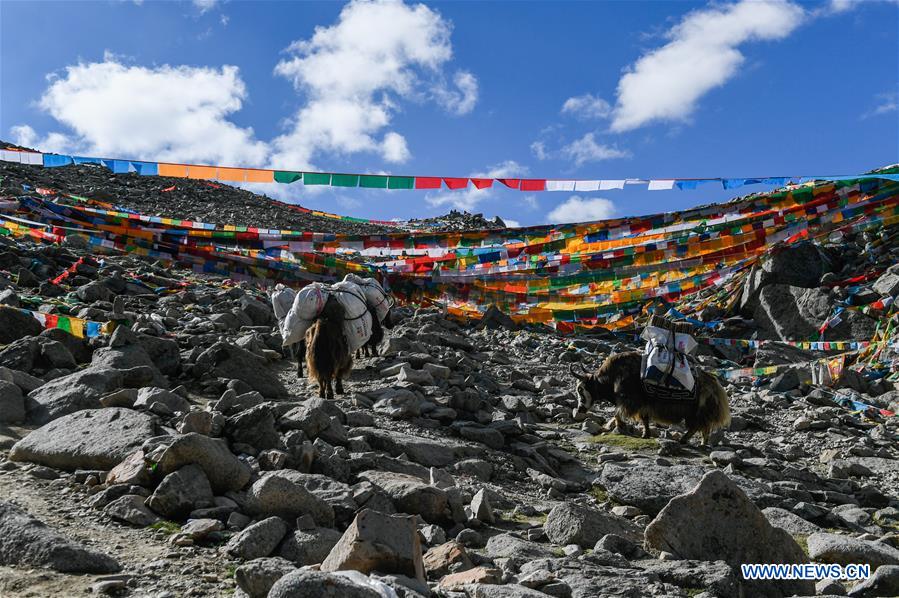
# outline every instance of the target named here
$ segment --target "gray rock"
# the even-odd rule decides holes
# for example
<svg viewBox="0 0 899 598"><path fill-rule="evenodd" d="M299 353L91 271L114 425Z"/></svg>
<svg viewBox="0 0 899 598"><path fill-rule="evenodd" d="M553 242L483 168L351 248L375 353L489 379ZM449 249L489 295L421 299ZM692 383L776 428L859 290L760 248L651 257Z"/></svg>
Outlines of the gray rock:
<svg viewBox="0 0 899 598"><path fill-rule="evenodd" d="M661 581L686 589L692 589L703 588L709 595L723 598L741 595L741 589L738 577L727 563L723 561L666 560L649 560L640 562L640 567L649 572L656 574Z"/></svg>
<svg viewBox="0 0 899 598"><path fill-rule="evenodd" d="M9 344L21 338L31 336L37 336L43 331L43 327L34 317L8 305L0 305L0 345L4 345Z"/></svg>
<svg viewBox="0 0 899 598"><path fill-rule="evenodd" d="M485 490L481 489L476 493L471 502L470 507L473 517L479 521L486 523L494 523L495 519L493 508L488 498Z"/></svg>
<svg viewBox="0 0 899 598"><path fill-rule="evenodd" d="M524 561L543 558L551 558L555 556L548 546L523 539L508 533L503 533L492 536L488 541L485 547L484 551L491 559L504 558L518 559Z"/></svg>
<svg viewBox="0 0 899 598"><path fill-rule="evenodd" d="M323 562L333 548L340 539L342 534L338 531L327 528L318 527L308 530L298 530L287 535L282 542L278 550L278 555L298 566L314 565Z"/></svg>
<svg viewBox="0 0 899 598"><path fill-rule="evenodd" d="M807 536L821 531L821 528L814 524L787 510L776 507L768 507L762 511L769 522L774 526L783 529L794 536L798 535Z"/></svg>
<svg viewBox="0 0 899 598"><path fill-rule="evenodd" d="M0 502L0 564L34 567L47 567L63 573L109 573L119 571L121 567L116 560L104 554L67 539L59 533L12 504Z"/></svg>
<svg viewBox="0 0 899 598"><path fill-rule="evenodd" d="M109 470L131 454L146 440L154 435L156 427L154 418L143 413L123 408L104 408L83 410L63 416L33 431L14 446L10 454L12 460L33 462L60 469L70 470L81 469L92 469Z"/></svg>
<svg viewBox="0 0 899 598"><path fill-rule="evenodd" d="M368 587L361 586L340 575L309 570L297 570L282 577L273 585L267 598L383 598L380 593Z"/></svg>
<svg viewBox="0 0 899 598"><path fill-rule="evenodd" d="M321 565L321 570L327 572L349 569L368 574L374 571L385 573L397 573L425 581L420 540L413 517L383 514L369 509L360 512Z"/></svg>
<svg viewBox="0 0 899 598"><path fill-rule="evenodd" d="M26 400L26 409L28 413L28 421L37 425L42 425L65 415L86 409L97 409L101 407L100 398L124 386L124 378L121 371L107 367L90 367L85 369L53 380L28 393Z"/></svg>
<svg viewBox="0 0 899 598"><path fill-rule="evenodd" d="M10 381L0 379L0 424L16 424L24 422L26 413L24 397L21 389Z"/></svg>
<svg viewBox="0 0 899 598"><path fill-rule="evenodd" d="M650 550L669 552L681 558L704 560L723 560L735 568L747 563L808 563L808 558L802 549L788 533L772 526L741 489L721 471L712 471L704 476L698 485L688 493L673 499L645 529L645 544ZM756 592L772 595L814 594L814 583L806 581L750 582Z"/></svg>
<svg viewBox="0 0 899 598"><path fill-rule="evenodd" d="M181 369L181 361L180 348L177 341L173 339L155 337L147 334L137 334L137 341L148 355L152 362L161 373L170 376L178 374Z"/></svg>
<svg viewBox="0 0 899 598"><path fill-rule="evenodd" d="M139 408L148 409L156 403L160 403L172 412L180 412L185 413L189 411L190 407L190 403L180 396L166 389L150 387L140 388L137 394L137 398L132 407Z"/></svg>
<svg viewBox="0 0 899 598"><path fill-rule="evenodd" d="M888 296L895 297L899 296L899 268L894 265L878 278L872 286L872 290L881 296Z"/></svg>
<svg viewBox="0 0 899 598"><path fill-rule="evenodd" d="M140 344L125 344L127 345L105 347L95 350L91 359L91 368L110 368L118 370L129 370L135 368L142 368L149 374L149 379L142 385L149 385L161 388L168 388L169 384L167 379L156 367L146 350Z"/></svg>
<svg viewBox="0 0 899 598"><path fill-rule="evenodd" d="M196 433L186 434L162 439L159 445L152 448L145 447L148 459L157 464L157 471L163 475L167 475L188 464L195 463L201 467L208 478L214 492L220 494L229 490L237 490L246 485L250 478L251 468L233 455L223 440L215 439Z"/></svg>
<svg viewBox="0 0 899 598"><path fill-rule="evenodd" d="M548 538L555 544L562 545L576 544L585 548L592 548L605 534L614 534L632 540L639 539L640 531L636 525L624 518L589 508L570 503L564 503L556 506L551 510L543 527Z"/></svg>
<svg viewBox="0 0 899 598"><path fill-rule="evenodd" d="M209 507L213 505L213 493L209 481L202 468L194 463L183 467L165 477L147 501L147 506L169 519L184 519L192 510Z"/></svg>
<svg viewBox="0 0 899 598"><path fill-rule="evenodd" d="M292 564L279 557L254 559L238 567L235 572L235 580L239 588L245 592L250 598L266 598L272 586L282 577L296 569Z"/></svg>
<svg viewBox="0 0 899 598"><path fill-rule="evenodd" d="M270 517L247 527L230 539L224 549L226 553L238 558L250 560L269 556L281 542L288 530L288 526L284 520L278 517Z"/></svg>
<svg viewBox="0 0 899 598"><path fill-rule="evenodd" d="M257 449L270 449L279 447L281 443L279 435L275 425L276 421L271 408L267 405L259 405L227 418L225 426L225 435L233 442L247 444Z"/></svg>
<svg viewBox="0 0 899 598"><path fill-rule="evenodd" d="M111 502L104 507L104 512L115 520L141 527L145 527L153 524L161 519L145 505L145 497L137 495L125 495Z"/></svg>
<svg viewBox="0 0 899 598"><path fill-rule="evenodd" d="M267 516L276 515L292 521L301 515L308 514L320 525L330 528L334 523L334 510L329 504L305 488L300 481L291 478L285 469L266 473L252 484L247 494L245 512L255 516Z"/></svg>
<svg viewBox="0 0 899 598"><path fill-rule="evenodd" d="M873 570L884 565L899 565L899 550L881 542L866 541L846 536L827 533L815 533L807 538L809 555L814 561L844 565L855 563L870 564Z"/></svg>
<svg viewBox="0 0 899 598"><path fill-rule="evenodd" d="M417 477L398 473L370 470L359 474L359 479L368 481L383 489L392 500L397 510L404 513L421 515L424 520L433 523L437 523L450 520L452 516L449 507L449 498L443 490L425 483Z"/></svg>
<svg viewBox="0 0 899 598"><path fill-rule="evenodd" d="M427 467L445 467L456 461L469 457L478 456L483 449L479 447L475 447L448 439L435 440L394 431L375 428L357 428L352 431L354 435L362 436L372 448L384 451L395 457L405 453L413 461Z"/></svg>
<svg viewBox="0 0 899 598"><path fill-rule="evenodd" d="M198 356L195 367L207 372L218 378L239 380L245 383L251 388L270 398L284 398L288 395L286 390L264 359L235 345L225 342L218 342Z"/></svg>
<svg viewBox="0 0 899 598"><path fill-rule="evenodd" d="M818 288L810 289L778 284L764 287L759 296L759 303L753 315L759 330L759 338L786 340L812 337L817 334L820 327L832 314L833 300L826 292ZM848 340L860 338L869 338L873 336L878 321L858 311L847 311L841 314L842 320L839 324L829 327L826 332L826 340Z"/></svg>
<svg viewBox="0 0 899 598"><path fill-rule="evenodd" d="M849 596L866 598L871 597L892 597L899 596L899 566L893 565L884 565L877 568L871 576L852 587L848 594Z"/></svg>

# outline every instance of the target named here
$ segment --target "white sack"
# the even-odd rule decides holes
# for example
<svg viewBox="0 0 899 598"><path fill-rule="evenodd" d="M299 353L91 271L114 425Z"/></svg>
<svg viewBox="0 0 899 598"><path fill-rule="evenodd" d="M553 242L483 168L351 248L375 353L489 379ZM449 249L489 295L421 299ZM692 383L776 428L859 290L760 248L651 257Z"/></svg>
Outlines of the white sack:
<svg viewBox="0 0 899 598"><path fill-rule="evenodd" d="M344 281L354 283L360 287L365 295L367 305L375 310L379 322L383 322L389 311L391 306L391 301L389 296L378 281L373 278L364 278L354 274L350 273L345 276Z"/></svg>
<svg viewBox="0 0 899 598"><path fill-rule="evenodd" d="M292 289L281 284L277 284L274 289L271 295L271 300L274 313L279 324L282 322L290 310L294 302L297 293Z"/></svg>
<svg viewBox="0 0 899 598"><path fill-rule="evenodd" d="M280 322L280 330L282 337L282 346L288 346L303 340L306 331L321 312L328 297L327 287L321 283L315 282L304 287L297 292L292 305L284 320Z"/></svg>
<svg viewBox="0 0 899 598"><path fill-rule="evenodd" d="M678 333L674 336L675 344L673 350L669 346L671 331L653 326L647 326L640 337L648 341L644 350L643 369L642 375L645 380L661 384L668 378L668 374L686 390L692 390L695 384L693 375L686 355L696 349L697 344L691 335Z"/></svg>
<svg viewBox="0 0 899 598"><path fill-rule="evenodd" d="M365 344L371 336L372 330L372 319L365 298L365 294L360 286L351 282L343 281L332 285L333 294L345 309L345 320L343 326L345 336L351 352L354 352Z"/></svg>

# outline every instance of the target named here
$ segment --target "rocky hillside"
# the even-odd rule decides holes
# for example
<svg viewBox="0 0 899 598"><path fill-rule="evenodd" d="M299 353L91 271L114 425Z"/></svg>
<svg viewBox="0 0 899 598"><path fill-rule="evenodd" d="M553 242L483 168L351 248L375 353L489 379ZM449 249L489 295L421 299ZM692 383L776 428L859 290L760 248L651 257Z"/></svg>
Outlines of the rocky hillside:
<svg viewBox="0 0 899 598"><path fill-rule="evenodd" d="M358 359L344 395L331 402L320 399L281 351L268 298L258 289L124 255L96 258L75 245L40 245L26 239L0 236L0 596L84 595L174 596L508 597L711 596L899 596L899 393L894 386L897 318L890 305L899 292L899 245L889 229L781 249L758 263L733 304L697 299L698 366L718 372L731 401L732 423L712 437L713 447L677 443L684 428L654 425L652 438L604 431L613 407L601 402L587 415L572 415L578 400L568 367L576 362L590 370L612 353L640 348L631 332L563 336L548 328L519 329L496 311L476 326L452 320L435 308L402 307L379 357ZM870 563L874 576L861 583L743 581L740 563ZM826 325L844 339L885 341L856 348L764 342L806 338ZM813 383L810 363L854 350L834 384ZM177 180L198 194L205 183Z"/></svg>

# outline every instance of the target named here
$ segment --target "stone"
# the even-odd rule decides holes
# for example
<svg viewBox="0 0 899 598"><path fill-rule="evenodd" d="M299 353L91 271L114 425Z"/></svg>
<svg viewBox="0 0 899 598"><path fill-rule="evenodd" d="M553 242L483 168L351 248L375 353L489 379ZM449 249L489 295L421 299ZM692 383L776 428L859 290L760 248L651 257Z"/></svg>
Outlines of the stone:
<svg viewBox="0 0 899 598"><path fill-rule="evenodd" d="M15 308L7 305L0 305L0 345L6 345L24 337L37 336L43 331L43 327L34 317Z"/></svg>
<svg viewBox="0 0 899 598"><path fill-rule="evenodd" d="M155 367L164 375L171 376L178 374L181 369L181 360L180 347L175 339L157 337L146 334L137 334L137 343L142 347L149 357Z"/></svg>
<svg viewBox="0 0 899 598"><path fill-rule="evenodd" d="M383 489L393 502L398 511L410 514L417 514L430 523L437 523L450 520L452 516L449 507L449 498L443 490L425 483L420 479L414 476L394 472L369 470L358 474L358 479L368 481Z"/></svg>
<svg viewBox="0 0 899 598"><path fill-rule="evenodd" d="M465 425L458 428L460 436L468 440L481 443L491 448L498 450L504 447L505 441L503 434L496 429L484 426L470 425Z"/></svg>
<svg viewBox="0 0 899 598"><path fill-rule="evenodd" d="M899 596L899 566L895 565L884 565L877 568L871 576L852 587L848 594L849 596L866 598L871 597L892 597Z"/></svg>
<svg viewBox="0 0 899 598"><path fill-rule="evenodd" d="M899 565L899 550L885 543L857 539L852 537L828 533L815 533L807 538L809 556L817 562L832 563L843 565L855 563L869 564L874 569L886 565Z"/></svg>
<svg viewBox="0 0 899 598"><path fill-rule="evenodd" d="M54 379L28 393L26 400L26 406L28 421L36 425L43 425L64 415L87 409L97 409L101 407L100 398L124 386L124 377L122 371L106 367L89 367L74 373Z"/></svg>
<svg viewBox="0 0 899 598"><path fill-rule="evenodd" d="M12 460L33 462L64 470L87 469L109 470L127 457L146 440L156 434L156 419L143 413L123 408L84 409L61 417L33 431L15 445L9 455Z"/></svg>
<svg viewBox="0 0 899 598"><path fill-rule="evenodd" d="M16 506L0 501L0 565L12 565L30 567L45 567L64 573L111 573L119 571L121 567L116 560L102 553L70 540Z"/></svg>
<svg viewBox="0 0 899 598"><path fill-rule="evenodd" d="M264 359L248 351L230 343L220 341L202 353L198 358L194 367L204 369L216 377L239 380L245 383L252 389L269 398L287 398L287 391Z"/></svg>
<svg viewBox="0 0 899 598"><path fill-rule="evenodd" d="M480 566L460 572L447 575L442 578L439 583L439 588L443 590L459 590L470 586L474 587L474 584L497 584L502 582L502 575L501 570ZM512 596L522 596L520 592ZM526 587L522 590L529 591Z"/></svg>
<svg viewBox="0 0 899 598"><path fill-rule="evenodd" d="M137 398L133 406L135 408L150 409L155 403L161 403L173 413L178 412L187 413L190 408L190 404L187 400L168 390L160 388L150 387L145 387L138 391Z"/></svg>
<svg viewBox="0 0 899 598"><path fill-rule="evenodd" d="M291 478L286 469L266 473L252 484L247 494L245 513L256 516L269 516L276 515L292 521L303 514L310 514L317 524L327 527L334 526L334 510L329 504L311 492L299 481Z"/></svg>
<svg viewBox="0 0 899 598"><path fill-rule="evenodd" d="M285 521L279 517L270 517L247 527L231 538L224 548L225 553L235 557L250 560L269 556L277 547L287 533L288 527Z"/></svg>
<svg viewBox="0 0 899 598"><path fill-rule="evenodd" d="M278 549L279 556L298 566L314 565L323 562L333 548L340 539L342 535L339 531L321 527L315 527L311 529L301 529L287 534Z"/></svg>
<svg viewBox="0 0 899 598"><path fill-rule="evenodd" d="M515 559L525 561L542 558L551 558L555 556L548 546L542 544L523 539L508 533L503 533L491 536L485 547L484 551L491 559L504 558Z"/></svg>
<svg viewBox="0 0 899 598"><path fill-rule="evenodd" d="M448 439L435 440L395 431L376 428L357 428L353 430L354 435L362 436L373 449L384 451L395 457L404 454L408 455L409 459L427 467L445 467L457 461L465 458L478 456L483 449L479 447L473 447Z"/></svg>
<svg viewBox="0 0 899 598"><path fill-rule="evenodd" d="M649 550L669 552L681 558L703 560L723 560L736 569L743 563L808 563L808 558L802 549L786 531L772 526L761 512L738 486L720 470L708 472L690 492L672 499L647 527L644 534L644 541ZM814 584L808 581L785 580L747 582L757 592L772 595L814 594Z"/></svg>
<svg viewBox="0 0 899 598"><path fill-rule="evenodd" d="M425 581L420 540L413 518L406 516L388 515L364 508L356 517L321 565L321 570L326 572L350 569L367 574L376 571L383 573L397 573Z"/></svg>
<svg viewBox="0 0 899 598"><path fill-rule="evenodd" d="M269 449L276 448L281 445L280 437L276 428L276 420L271 408L266 405L259 405L227 418L225 425L225 435L234 443L241 443L250 445L257 449Z"/></svg>
<svg viewBox="0 0 899 598"><path fill-rule="evenodd" d="M605 534L615 534L635 541L639 536L639 528L627 519L586 507L570 503L563 503L554 507L548 515L543 527L548 538L555 544L561 545L576 544L585 548L592 548Z"/></svg>
<svg viewBox="0 0 899 598"><path fill-rule="evenodd" d="M167 379L156 367L146 350L140 345L135 343L118 346L110 346L97 349L92 354L90 368L111 368L117 370L128 370L139 368L144 372L147 378L140 384L126 384L130 386L153 386L161 388L168 388L169 384ZM116 330L127 330L127 328L120 327Z"/></svg>
<svg viewBox="0 0 899 598"><path fill-rule="evenodd" d="M492 464L482 459L466 459L455 463L451 466L451 470L456 473L473 477L483 482L488 482L492 477L494 468Z"/></svg>
<svg viewBox="0 0 899 598"><path fill-rule="evenodd" d="M0 379L0 424L18 424L24 422L26 414L24 397L20 388L10 381Z"/></svg>
<svg viewBox="0 0 899 598"><path fill-rule="evenodd" d="M151 485L151 473L146 464L144 451L137 450L111 469L107 474L105 479L106 485L112 485L121 484L147 486Z"/></svg>
<svg viewBox="0 0 899 598"><path fill-rule="evenodd" d="M495 523L495 518L493 508L488 498L485 490L481 489L474 496L470 505L471 512L474 518L485 523Z"/></svg>
<svg viewBox="0 0 899 598"><path fill-rule="evenodd" d="M195 464L189 464L166 476L147 501L147 506L169 519L184 519L192 510L209 507L213 505L213 492L208 479L200 466Z"/></svg>
<svg viewBox="0 0 899 598"><path fill-rule="evenodd" d="M195 541L202 541L212 534L224 530L224 526L223 522L217 519L207 518L197 518L193 519L189 519L186 524L182 526L178 535L188 538Z"/></svg>
<svg viewBox="0 0 899 598"><path fill-rule="evenodd" d="M815 337L819 329L832 314L833 300L825 291L817 288L811 289L780 284L773 284L763 288L759 295L759 303L754 312L753 317L758 327L760 339L788 340ZM847 310L841 314L842 321L837 325L828 327L825 340L850 340L860 338L870 338L874 334L878 320L860 312Z"/></svg>
<svg viewBox="0 0 899 598"><path fill-rule="evenodd" d="M281 578L287 574L293 572L296 568L289 562L277 557L253 559L235 569L235 580L239 588L251 598L266 598L273 585Z"/></svg>
<svg viewBox="0 0 899 598"><path fill-rule="evenodd" d="M762 510L766 518L771 524L784 530L794 536L799 535L807 536L821 531L821 528L797 515L790 511L776 507L769 507Z"/></svg>
<svg viewBox="0 0 899 598"><path fill-rule="evenodd" d="M214 439L195 432L163 439L158 447L151 451L146 451L150 461L156 463L158 472L163 475L167 475L187 464L195 463L203 469L215 493L219 494L231 490L238 490L245 486L250 479L251 469L233 455L223 440Z"/></svg>
<svg viewBox="0 0 899 598"><path fill-rule="evenodd" d="M899 297L899 268L892 266L874 282L871 289L879 295L885 297L889 296L894 298Z"/></svg>
<svg viewBox="0 0 899 598"><path fill-rule="evenodd" d="M649 560L640 562L640 566L648 572L654 574L663 582L688 590L692 588L702 588L707 595L719 597L742 596L754 596L747 593L745 588L742 588L738 577L739 573L734 571L725 561L665 560Z"/></svg>
<svg viewBox="0 0 899 598"><path fill-rule="evenodd" d="M304 569L295 571L280 578L272 587L267 598L382 598L382 594L369 587L359 585L344 576L333 573L328 573Z"/></svg>
<svg viewBox="0 0 899 598"><path fill-rule="evenodd" d="M148 508L145 504L146 497L130 494L114 500L104 507L104 512L113 519L119 521L140 527L145 527L153 524L159 521L161 518Z"/></svg>
<svg viewBox="0 0 899 598"><path fill-rule="evenodd" d="M432 548L425 553L422 560L424 569L429 576L439 578L451 572L471 569L473 564L463 545L455 541L451 541Z"/></svg>

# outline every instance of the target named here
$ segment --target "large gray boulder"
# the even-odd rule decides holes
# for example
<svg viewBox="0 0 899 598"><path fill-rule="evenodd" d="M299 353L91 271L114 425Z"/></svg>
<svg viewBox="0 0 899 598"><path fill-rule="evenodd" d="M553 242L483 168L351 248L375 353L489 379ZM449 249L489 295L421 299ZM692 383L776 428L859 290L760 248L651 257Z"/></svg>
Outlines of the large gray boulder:
<svg viewBox="0 0 899 598"><path fill-rule="evenodd" d="M107 470L114 467L156 433L155 417L134 410L122 408L103 408L82 410L59 418L33 431L13 446L9 458L16 461L28 461L64 470L87 469Z"/></svg>
<svg viewBox="0 0 899 598"><path fill-rule="evenodd" d="M624 518L609 514L587 507L569 503L564 503L556 506L551 510L544 525L544 529L547 536L553 543L563 546L573 544L591 548L604 536L608 534L614 534L633 541L639 540L640 530L636 525Z"/></svg>
<svg viewBox="0 0 899 598"><path fill-rule="evenodd" d="M151 385L161 388L169 388L168 379L159 370L146 350L139 343L116 346L103 347L94 351L91 361L91 367L104 367L122 370L126 370L138 367L148 368L152 374L152 378L147 385Z"/></svg>
<svg viewBox="0 0 899 598"><path fill-rule="evenodd" d="M231 537L225 548L225 552L235 557L250 560L269 556L281 542L288 530L286 522L279 517L272 516L247 527L237 534Z"/></svg>
<svg viewBox="0 0 899 598"><path fill-rule="evenodd" d="M899 566L895 565L885 565L877 568L871 576L852 587L848 594L849 596L865 598L878 597L894 597L899 596Z"/></svg>
<svg viewBox="0 0 899 598"><path fill-rule="evenodd" d="M270 405L258 405L258 406L245 410L227 418L224 429L225 435L233 442L248 444L260 450L280 447L281 441L276 426L275 416Z"/></svg>
<svg viewBox="0 0 899 598"><path fill-rule="evenodd" d="M383 489L393 502L397 510L404 513L420 515L426 521L433 523L445 522L452 519L452 515L447 494L441 489L426 483L414 476L386 471L366 471L359 474L358 479L368 481Z"/></svg>
<svg viewBox="0 0 899 598"><path fill-rule="evenodd" d="M160 517L146 506L144 497L139 495L124 495L106 505L103 509L105 513L113 519L119 521L140 527L145 527L153 524L159 521Z"/></svg>
<svg viewBox="0 0 899 598"><path fill-rule="evenodd" d="M289 562L281 558L274 557L270 558L260 558L254 559L242 565L235 570L235 580L239 588L251 598L266 598L271 588L280 578L297 568Z"/></svg>
<svg viewBox="0 0 899 598"><path fill-rule="evenodd" d="M368 574L374 571L399 574L425 581L420 540L414 518L400 515L388 515L365 508L360 512L321 565L321 571L353 570Z"/></svg>
<svg viewBox="0 0 899 598"><path fill-rule="evenodd" d="M813 337L817 338L820 328L833 314L834 299L822 289L809 289L786 285L777 284L767 286L760 292L758 304L753 314L759 333L759 339L778 340L799 340ZM826 329L825 340L848 340L872 338L877 326L877 320L858 311L846 310L841 315L841 322Z"/></svg>
<svg viewBox="0 0 899 598"><path fill-rule="evenodd" d="M56 531L14 505L0 501L0 565L15 565L31 567L47 567L63 573L109 573L119 571L121 567L115 559L66 538Z"/></svg>
<svg viewBox="0 0 899 598"><path fill-rule="evenodd" d="M334 510L329 504L305 488L302 483L294 479L286 471L276 470L265 474L253 483L247 493L245 508L247 514L255 516L279 516L289 521L305 514L310 515L318 525L329 527L334 526Z"/></svg>
<svg viewBox="0 0 899 598"><path fill-rule="evenodd" d="M196 464L189 464L166 476L147 500L147 506L169 519L183 519L194 510L213 506L213 493L209 481L201 467Z"/></svg>
<svg viewBox="0 0 899 598"><path fill-rule="evenodd" d="M740 308L745 315L751 315L757 306L760 292L768 285L789 285L802 288L814 288L818 286L823 275L834 270L837 261L832 253L812 243L803 242L790 246L782 247L765 255L760 262L751 269L741 295Z"/></svg>
<svg viewBox="0 0 899 598"><path fill-rule="evenodd" d="M101 397L124 386L124 374L117 369L106 367L90 367L53 380L28 393L26 400L26 406L28 421L36 425L42 425L62 416L86 409L98 409L102 406L99 401Z"/></svg>
<svg viewBox="0 0 899 598"><path fill-rule="evenodd" d="M492 559L503 558L514 559L524 561L543 558L551 558L555 556L551 548L546 545L523 539L508 533L502 533L490 537L483 551Z"/></svg>
<svg viewBox="0 0 899 598"><path fill-rule="evenodd" d="M314 565L322 562L340 539L342 535L339 531L328 528L317 527L312 529L298 530L287 535L282 542L278 550L278 555L298 566Z"/></svg>
<svg viewBox="0 0 899 598"><path fill-rule="evenodd" d="M892 266L883 274L878 278L872 286L872 290L882 296L899 297L899 264Z"/></svg>
<svg viewBox="0 0 899 598"><path fill-rule="evenodd" d="M43 330L43 326L32 316L16 308L5 305L0 305L0 345L7 345L21 338L29 336L38 336Z"/></svg>
<svg viewBox="0 0 899 598"><path fill-rule="evenodd" d="M762 513L738 486L720 470L710 471L689 493L672 499L645 530L645 545L649 550L669 552L680 558L702 560L723 560L738 571L741 564L764 563L778 563L799 564L810 562L802 549L788 533L771 525ZM747 581L753 595L775 596L814 595L814 583L809 581Z"/></svg>
<svg viewBox="0 0 899 598"><path fill-rule="evenodd" d="M899 550L881 542L861 540L847 536L828 533L815 533L807 538L809 555L814 561L845 565L855 563L869 564L874 569L886 565L899 565Z"/></svg>
<svg viewBox="0 0 899 598"><path fill-rule="evenodd" d="M194 367L197 373L208 373L219 378L241 380L267 398L286 398L288 393L286 389L264 359L246 350L227 342L217 342L198 357Z"/></svg>
<svg viewBox="0 0 899 598"><path fill-rule="evenodd" d="M0 379L0 424L16 424L24 422L26 413L24 396L20 388L10 381Z"/></svg>
<svg viewBox="0 0 899 598"><path fill-rule="evenodd" d="M137 334L137 342L142 347L158 370L163 374L171 376L179 373L181 366L181 362L180 347L175 339L157 337L145 334Z"/></svg>
<svg viewBox="0 0 899 598"><path fill-rule="evenodd" d="M483 451L483 447L477 447L446 438L438 440L413 435L395 431L369 427L362 427L351 430L352 434L364 437L368 444L374 449L384 451L395 457L405 453L410 460L428 467L445 467L457 461L470 457L480 456Z"/></svg>
<svg viewBox="0 0 899 598"><path fill-rule="evenodd" d="M239 460L230 450L225 441L194 433L154 439L144 447L147 458L151 463L155 463L157 472L165 476L186 465L194 463L200 466L206 475L214 492L218 494L231 490L239 490L249 482L252 470L247 464Z"/></svg>
<svg viewBox="0 0 899 598"><path fill-rule="evenodd" d="M310 570L297 570L282 577L273 585L267 598L382 598L382 594L368 587L359 585L343 576Z"/></svg>

